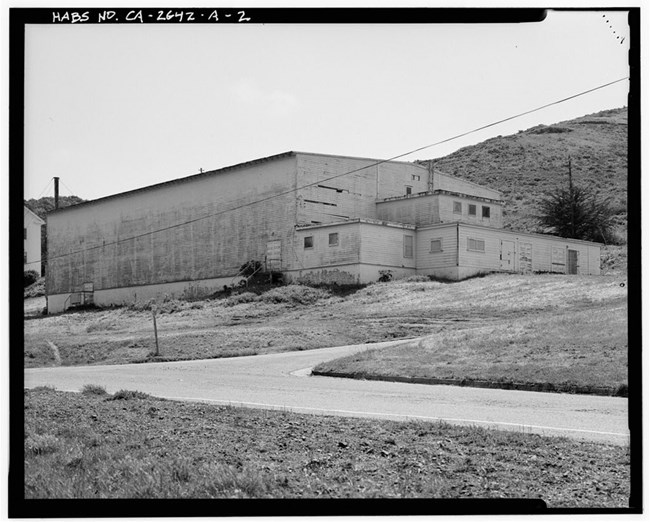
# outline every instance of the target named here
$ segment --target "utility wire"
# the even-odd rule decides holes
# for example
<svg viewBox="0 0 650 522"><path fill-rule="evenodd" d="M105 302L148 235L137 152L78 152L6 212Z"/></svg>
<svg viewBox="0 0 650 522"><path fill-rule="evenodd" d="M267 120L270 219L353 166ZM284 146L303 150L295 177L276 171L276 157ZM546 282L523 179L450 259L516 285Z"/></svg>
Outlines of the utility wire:
<svg viewBox="0 0 650 522"><path fill-rule="evenodd" d="M102 244L55 256L48 257L48 261L98 249L137 239L183 226L245 208L319 184L348 175L398 159L403 157L468 135L494 126L547 108L607 87L629 79L629 77L625 77L581 92L570 96L535 108L488 124L422 147L382 160L377 161L368 165L310 183L285 191L273 194L263 198L231 208L158 229Z"/></svg>
<svg viewBox="0 0 650 522"><path fill-rule="evenodd" d="M50 185L53 180L51 177L47 184L43 190L36 199L40 199L41 197L45 192Z"/></svg>
<svg viewBox="0 0 650 522"><path fill-rule="evenodd" d="M75 195L72 191L63 181L64 180L60 180L61 184L67 189L70 194L70 196L74 196Z"/></svg>

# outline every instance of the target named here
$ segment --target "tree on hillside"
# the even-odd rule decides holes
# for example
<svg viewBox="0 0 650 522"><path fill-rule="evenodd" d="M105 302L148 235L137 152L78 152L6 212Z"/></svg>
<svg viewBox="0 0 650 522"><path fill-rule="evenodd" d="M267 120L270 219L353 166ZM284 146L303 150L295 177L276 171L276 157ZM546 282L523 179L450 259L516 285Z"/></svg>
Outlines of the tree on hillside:
<svg viewBox="0 0 650 522"><path fill-rule="evenodd" d="M48 196L37 199L24 200L24 205L37 215L44 220L46 219L46 214L55 209L54 197ZM85 200L76 196L59 196L59 208L64 208L84 202Z"/></svg>
<svg viewBox="0 0 650 522"><path fill-rule="evenodd" d="M569 187L559 189L541 201L539 223L548 229L554 234L562 237L609 243L613 243L612 226L613 213L607 202L597 199L595 194L588 188L573 185L571 175L571 164L569 161Z"/></svg>

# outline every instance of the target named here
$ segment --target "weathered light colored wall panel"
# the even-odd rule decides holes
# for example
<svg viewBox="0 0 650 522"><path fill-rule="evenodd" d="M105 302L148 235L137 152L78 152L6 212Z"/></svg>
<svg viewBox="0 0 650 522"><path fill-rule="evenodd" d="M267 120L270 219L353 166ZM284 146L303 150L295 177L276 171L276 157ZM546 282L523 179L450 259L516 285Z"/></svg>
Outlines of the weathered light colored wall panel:
<svg viewBox="0 0 650 522"><path fill-rule="evenodd" d="M428 191L428 170L414 164L403 162L387 162L378 165L378 182L377 199L382 200L386 198L401 196L406 196L406 187L411 187L411 194L416 194Z"/></svg>
<svg viewBox="0 0 650 522"><path fill-rule="evenodd" d="M296 230L294 246L294 258L293 269L309 269L317 267L324 267L355 263L359 263L359 253L360 235L358 222L335 224L327 226L309 228ZM330 245L330 234L338 234L338 242L334 245ZM305 237L311 237L313 246L305 248Z"/></svg>
<svg viewBox="0 0 650 522"><path fill-rule="evenodd" d="M362 264L379 266L381 270L388 269L416 269L417 236L415 228L406 228L367 223L360 223L361 239L360 261ZM404 236L409 236L413 238L413 257L404 257Z"/></svg>
<svg viewBox="0 0 650 522"><path fill-rule="evenodd" d="M373 166L376 160L297 153L297 170L298 186L312 185L298 190L296 196L298 201L297 224L328 223L359 217L374 218L377 189L377 166ZM350 172L358 169L362 170L329 180L329 178Z"/></svg>
<svg viewBox="0 0 650 522"><path fill-rule="evenodd" d="M489 202L481 201L476 199L456 197L444 194L439 194L439 218L441 222L460 222L496 228L503 228L503 218L502 205L494 202ZM490 218L482 218L482 206L486 206L490 208ZM470 203L476 205L476 216L469 216L469 207ZM454 202L461 202L461 213L455 213L453 207Z"/></svg>
<svg viewBox="0 0 650 522"><path fill-rule="evenodd" d="M501 248L501 240L504 236L500 232L502 231L475 227L469 227L459 226L459 266L466 268L478 268L487 271L497 271L501 270L500 256ZM472 239L484 241L485 252L472 251L468 247L468 239Z"/></svg>
<svg viewBox="0 0 650 522"><path fill-rule="evenodd" d="M50 256L48 275L48 293L55 294L73 291L74 287L90 281L94 282L96 290L201 279L211 279L234 275L243 263L252 259L263 261L268 240L281 239L283 244L282 259L290 259L296 211L295 198L291 193L253 205L249 203L295 188L296 157L287 157L192 178L67 209L51 214L48 219L48 244Z"/></svg>
<svg viewBox="0 0 650 522"><path fill-rule="evenodd" d="M419 229L417 236L417 273L426 275L433 274L435 270L457 266L457 258L458 254L457 245L457 226L456 228L456 224ZM441 247L441 251L432 251L432 241L440 241Z"/></svg>
<svg viewBox="0 0 650 522"><path fill-rule="evenodd" d="M569 249L578 251L578 262L577 271L578 275L600 275L600 246L589 242L504 230L499 230L468 226L461 224L459 231L460 244L459 255L459 267L470 269L479 269L483 271L503 271L501 259L503 241L509 241L514 243L514 265L511 271L520 272L525 271L526 267L522 265L522 244L532 244L532 272L550 272L567 273L568 269L567 253ZM468 250L468 238L483 240L485 244L485 252L477 252Z"/></svg>
<svg viewBox="0 0 650 522"><path fill-rule="evenodd" d="M424 226L440 222L438 204L438 195L427 195L425 196L416 196L403 199L396 199L377 203L377 217L379 220L412 224L419 226Z"/></svg>

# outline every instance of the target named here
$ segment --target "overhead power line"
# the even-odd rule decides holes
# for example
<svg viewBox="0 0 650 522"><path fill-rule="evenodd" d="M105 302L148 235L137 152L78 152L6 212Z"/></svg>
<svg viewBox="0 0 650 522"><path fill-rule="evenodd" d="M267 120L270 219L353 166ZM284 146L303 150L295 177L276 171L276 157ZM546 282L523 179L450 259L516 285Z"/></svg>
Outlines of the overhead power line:
<svg viewBox="0 0 650 522"><path fill-rule="evenodd" d="M54 178L52 178L54 177L50 178L46 186L45 187L36 199L40 199L41 197L45 192L48 188L52 182Z"/></svg>
<svg viewBox="0 0 650 522"><path fill-rule="evenodd" d="M137 239L183 226L262 203L275 198L284 196L300 190L342 177L395 160L426 149L452 141L511 120L551 107L629 79L629 77L624 77L558 100L470 130L431 144L426 145L386 159L377 161L368 165L338 174L288 190L276 193L260 199L227 209L158 229L145 232L125 238L59 255L48 257L49 261L98 249Z"/></svg>

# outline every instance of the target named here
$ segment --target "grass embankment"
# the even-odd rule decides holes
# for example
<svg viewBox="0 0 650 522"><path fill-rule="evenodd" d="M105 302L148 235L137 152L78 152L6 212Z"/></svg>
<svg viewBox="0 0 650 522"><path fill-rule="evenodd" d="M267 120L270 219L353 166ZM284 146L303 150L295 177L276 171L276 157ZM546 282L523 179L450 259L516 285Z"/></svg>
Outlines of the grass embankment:
<svg viewBox="0 0 650 522"><path fill-rule="evenodd" d="M550 276L521 277L494 276L470 282L450 285L442 289L435 283L410 284L411 292L429 294L431 299L443 299L437 316L452 314L460 319L458 326L441 325L434 334L409 344L378 350L369 350L350 356L318 365L314 370L314 374L373 379L393 379L420 382L458 384L550 391L627 395L627 292L620 282L603 278L573 278ZM371 286L366 293L379 291ZM452 291L457 295L448 300Z"/></svg>
<svg viewBox="0 0 650 522"><path fill-rule="evenodd" d="M375 284L346 295L334 295L325 290L291 285L258 295L250 292L225 298L196 302L167 301L159 304L158 327L162 360L183 360L257 354L420 337L424 339L408 347L363 354L319 369L353 374L363 371L380 375L469 379L488 379L501 382L531 382L560 385L622 388L627 384L627 291L623 277L583 277L556 275L493 275L457 283L421 282L396 282ZM54 316L39 316L25 321L25 367L37 367L57 364L48 340L57 347L62 365L115 364L150 361L155 348L151 313L146 306L135 305L123 308L73 312Z"/></svg>
<svg viewBox="0 0 650 522"><path fill-rule="evenodd" d="M492 387L502 387L529 390L592 393L627 396L627 310L624 302L617 300L608 306L576 311L568 310L561 317L555 312L541 313L489 325L441 332L409 344L378 350L370 350L318 365L312 373L322 375L346 376L367 379L396 378L408 381Z"/></svg>
<svg viewBox="0 0 650 522"><path fill-rule="evenodd" d="M628 448L533 435L432 423L384 421L320 416L167 401L132 392L119 392L111 396L96 387L87 387L83 394L65 393L43 388L25 391L25 498L368 498L372 497L483 498L542 498L551 507L627 507L629 494L629 452Z"/></svg>

